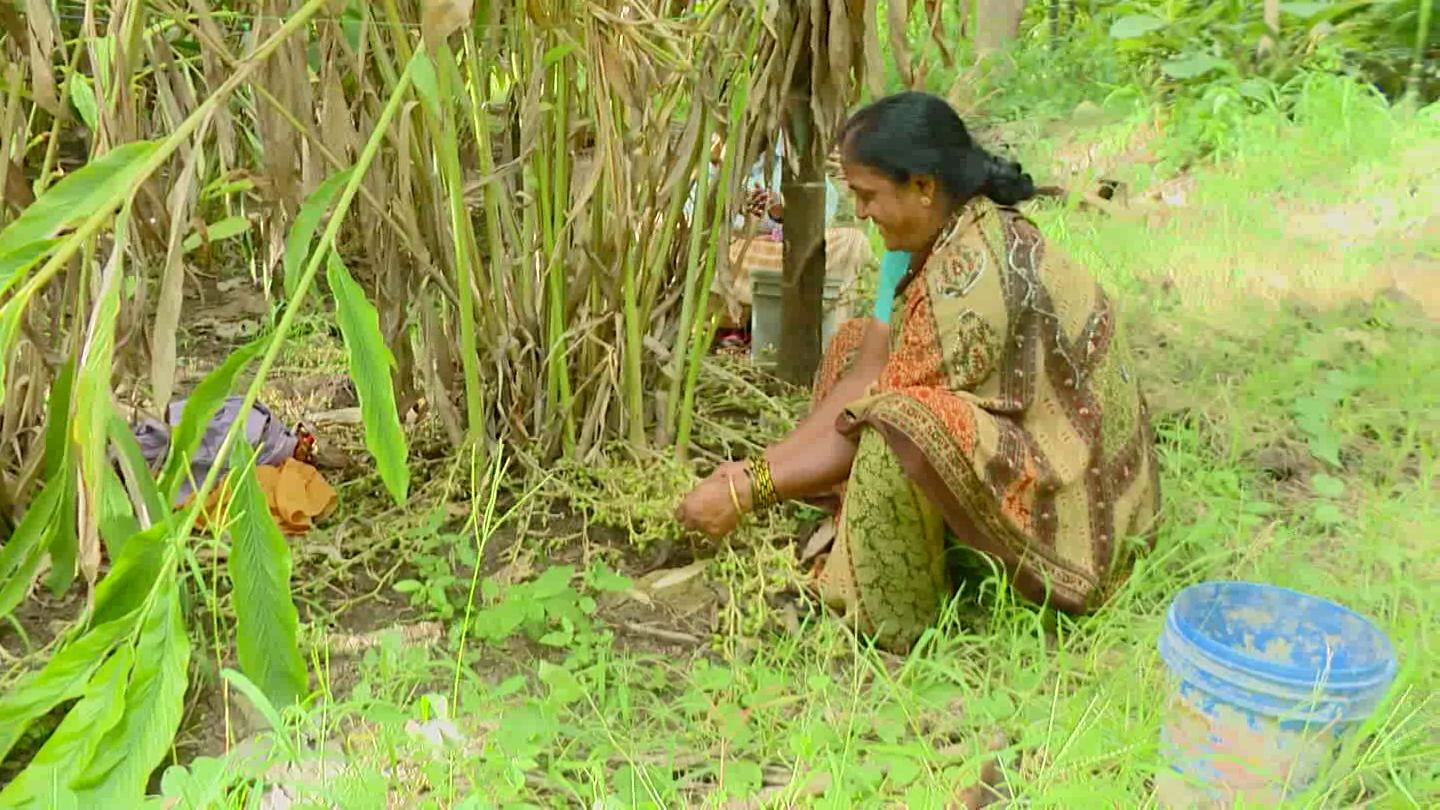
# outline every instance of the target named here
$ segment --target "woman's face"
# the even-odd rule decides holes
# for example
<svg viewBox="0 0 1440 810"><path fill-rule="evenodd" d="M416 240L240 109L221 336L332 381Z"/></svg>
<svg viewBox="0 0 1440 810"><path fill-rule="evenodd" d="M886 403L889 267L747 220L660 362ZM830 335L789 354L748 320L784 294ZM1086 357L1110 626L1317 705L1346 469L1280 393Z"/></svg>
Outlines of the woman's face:
<svg viewBox="0 0 1440 810"><path fill-rule="evenodd" d="M935 233L935 211L938 200L934 199L933 182L928 178L912 178L904 183L896 183L887 175L861 163L846 160L843 164L844 173L855 200L857 217L875 222L888 250L918 252L927 249Z"/></svg>

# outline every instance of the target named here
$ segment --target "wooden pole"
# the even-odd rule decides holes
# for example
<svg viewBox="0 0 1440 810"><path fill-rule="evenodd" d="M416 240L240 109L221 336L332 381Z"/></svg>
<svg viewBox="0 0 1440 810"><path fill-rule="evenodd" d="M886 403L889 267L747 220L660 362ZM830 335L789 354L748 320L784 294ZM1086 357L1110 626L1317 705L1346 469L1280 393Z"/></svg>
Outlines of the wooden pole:
<svg viewBox="0 0 1440 810"><path fill-rule="evenodd" d="M783 240L782 321L778 371L783 379L797 385L810 385L821 358L821 340L826 272L825 257L825 222L826 200L824 174L825 145L819 140L811 106L811 57L807 51L798 61L789 99L788 122L789 147L795 152L796 162L787 159L783 168L781 189L784 202Z"/></svg>

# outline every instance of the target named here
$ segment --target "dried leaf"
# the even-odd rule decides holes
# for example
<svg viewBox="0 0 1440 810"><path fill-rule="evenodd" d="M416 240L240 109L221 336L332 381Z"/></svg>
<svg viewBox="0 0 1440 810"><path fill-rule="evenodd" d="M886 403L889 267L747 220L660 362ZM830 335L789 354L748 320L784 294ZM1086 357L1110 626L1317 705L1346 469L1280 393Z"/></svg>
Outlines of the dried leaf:
<svg viewBox="0 0 1440 810"><path fill-rule="evenodd" d="M32 96L40 107L56 118L67 119L69 115L60 98L51 61L53 55L57 55L55 20L51 12L50 4L42 0L25 0L26 13L25 18L29 34L29 50L31 73L30 87Z"/></svg>
<svg viewBox="0 0 1440 810"><path fill-rule="evenodd" d="M126 206L116 221L116 239L100 280L100 289L90 314L89 325L74 385L75 414L72 437L79 449L79 467L81 483L78 535L78 565L88 587L94 589L100 560L100 546L98 512L104 486L104 474L109 465L108 446L108 425L114 410L111 380L113 371L115 328L120 309L120 294L124 272L124 259L129 231L130 207Z"/></svg>
<svg viewBox="0 0 1440 810"><path fill-rule="evenodd" d="M854 44L846 0L830 0L828 27L828 67L825 78L830 87L839 91L836 96L847 99L852 95L850 91L852 72L856 66L853 64Z"/></svg>
<svg viewBox="0 0 1440 810"><path fill-rule="evenodd" d="M340 72L336 67L338 60L331 59L327 64L322 93L322 129L329 148L343 163L350 163L358 152L363 141L354 127L350 107L344 93L340 78Z"/></svg>
<svg viewBox="0 0 1440 810"><path fill-rule="evenodd" d="M884 55L879 37L878 0L865 0L863 43L866 81L868 90L872 96L879 98L885 94Z"/></svg>
<svg viewBox="0 0 1440 810"><path fill-rule="evenodd" d="M653 594L666 590L672 589L684 584L702 573L708 565L708 560L699 560L681 568L671 569L663 569L652 572L639 580L639 585L646 591Z"/></svg>
<svg viewBox="0 0 1440 810"><path fill-rule="evenodd" d="M169 194L168 206L171 225L164 268L160 283L159 299L152 330L151 363L152 400L160 407L167 406L173 394L177 361L177 333L182 307L184 275L183 254L183 234L189 219L198 185L196 176L198 160L201 153L198 137L195 146L185 157L183 167Z"/></svg>
<svg viewBox="0 0 1440 810"><path fill-rule="evenodd" d="M469 22L472 10L473 0L424 0L422 14L422 35L428 49L432 50L441 46L450 35Z"/></svg>
<svg viewBox="0 0 1440 810"><path fill-rule="evenodd" d="M828 518L818 526L807 543L799 559L802 564L808 563L830 548L836 538L836 526L833 518Z"/></svg>
<svg viewBox="0 0 1440 810"><path fill-rule="evenodd" d="M913 75L908 46L908 17L910 0L891 0L887 6L891 53L902 81L907 86L913 86Z"/></svg>

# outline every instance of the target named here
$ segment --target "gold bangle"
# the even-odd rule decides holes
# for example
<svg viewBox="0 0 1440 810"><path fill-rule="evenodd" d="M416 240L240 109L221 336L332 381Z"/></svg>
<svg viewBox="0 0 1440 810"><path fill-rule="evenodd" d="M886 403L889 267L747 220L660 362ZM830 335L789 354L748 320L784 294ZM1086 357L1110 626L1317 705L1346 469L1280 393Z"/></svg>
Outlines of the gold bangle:
<svg viewBox="0 0 1440 810"><path fill-rule="evenodd" d="M726 476L732 501L737 517L742 517L745 513L743 508L742 508L733 476Z"/></svg>
<svg viewBox="0 0 1440 810"><path fill-rule="evenodd" d="M774 485L768 460L762 455L750 459L747 463L747 473L751 481L752 489L752 505L755 511L760 512L766 511L778 505L780 501L777 490Z"/></svg>

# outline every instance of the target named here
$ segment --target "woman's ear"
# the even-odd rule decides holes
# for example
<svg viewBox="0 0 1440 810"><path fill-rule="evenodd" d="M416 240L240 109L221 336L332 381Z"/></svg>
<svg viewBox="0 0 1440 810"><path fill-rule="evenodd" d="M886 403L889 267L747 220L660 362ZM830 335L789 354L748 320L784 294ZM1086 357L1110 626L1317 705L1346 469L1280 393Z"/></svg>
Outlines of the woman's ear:
<svg viewBox="0 0 1440 810"><path fill-rule="evenodd" d="M910 187L919 197L923 205L929 206L938 201L939 186L934 177L925 175L911 177Z"/></svg>

